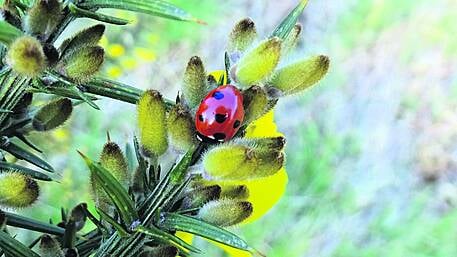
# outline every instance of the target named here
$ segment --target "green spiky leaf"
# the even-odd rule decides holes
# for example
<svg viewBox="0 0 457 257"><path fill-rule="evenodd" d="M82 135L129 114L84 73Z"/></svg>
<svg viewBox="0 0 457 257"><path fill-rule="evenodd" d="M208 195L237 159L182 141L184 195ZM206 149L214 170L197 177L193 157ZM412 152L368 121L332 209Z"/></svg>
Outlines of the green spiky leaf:
<svg viewBox="0 0 457 257"><path fill-rule="evenodd" d="M286 17L275 29L271 35L270 37L272 38L274 37L278 37L283 40L286 39L289 34L294 27L297 22L299 17L302 13L308 2L308 0L300 0L300 2Z"/></svg>
<svg viewBox="0 0 457 257"><path fill-rule="evenodd" d="M101 219L105 220L107 222L111 225L113 226L113 227L118 233L121 237L125 237L129 235L129 234L122 225L123 224L120 224L108 214L101 209L97 207L97 211L100 215Z"/></svg>
<svg viewBox="0 0 457 257"><path fill-rule="evenodd" d="M58 227L54 225L43 222L22 216L12 213L8 212L4 212L7 219L7 225L11 226L30 230L54 235L59 235L59 236L64 234L65 229Z"/></svg>
<svg viewBox="0 0 457 257"><path fill-rule="evenodd" d="M247 251L251 251L252 249L245 241L234 234L226 230L213 225L198 219L196 219L191 217L173 213L165 213L161 219L160 226L168 230L175 230L182 231L197 235L220 243L239 249Z"/></svg>
<svg viewBox="0 0 457 257"><path fill-rule="evenodd" d="M15 164L11 163L3 162L4 161L0 162L0 169L13 170L29 176L35 179L45 181L52 181L52 178L45 174L41 172L28 168Z"/></svg>
<svg viewBox="0 0 457 257"><path fill-rule="evenodd" d="M159 0L145 0L141 1L135 0L120 0L116 1L108 0L86 0L78 6L89 9L98 8L107 8L120 9L137 12L143 13L151 15L175 20L195 22L200 23L204 23L196 18L186 11L172 4L165 1Z"/></svg>
<svg viewBox="0 0 457 257"><path fill-rule="evenodd" d="M37 254L17 240L12 237L4 231L0 231L0 247L8 256L15 257L39 257L39 255Z"/></svg>
<svg viewBox="0 0 457 257"><path fill-rule="evenodd" d="M36 155L12 142L8 142L8 143L3 144L0 148L8 152L14 156L19 159L24 160L37 166L45 170L50 172L54 172L54 170L52 166L42 159Z"/></svg>
<svg viewBox="0 0 457 257"><path fill-rule="evenodd" d="M196 253L200 253L201 251L197 248L187 243L181 239L175 236L165 232L155 227L146 228L146 227L139 225L141 226L136 227L136 231L144 234L154 239L170 245L172 245L182 250Z"/></svg>
<svg viewBox="0 0 457 257"><path fill-rule="evenodd" d="M5 21L0 21L0 43L2 43L6 45L8 45L14 41L15 39L23 34L21 31L12 25Z"/></svg>
<svg viewBox="0 0 457 257"><path fill-rule="evenodd" d="M71 3L70 2L69 7L69 8L72 14L79 17L84 17L112 24L119 25L125 25L129 23L129 21L124 19L115 17L108 15L92 11L79 8L75 5Z"/></svg>

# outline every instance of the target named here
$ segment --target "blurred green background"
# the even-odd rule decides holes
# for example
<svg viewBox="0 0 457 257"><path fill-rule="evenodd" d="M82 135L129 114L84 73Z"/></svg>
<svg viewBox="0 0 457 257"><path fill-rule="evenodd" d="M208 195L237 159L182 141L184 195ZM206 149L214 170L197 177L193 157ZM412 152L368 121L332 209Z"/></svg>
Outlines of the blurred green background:
<svg viewBox="0 0 457 257"><path fill-rule="evenodd" d="M404 256L457 256L457 115L457 24L456 20L457 0L426 1L422 0L311 0L301 19L305 31L298 49L290 58L289 62L312 54L325 54L331 57L331 72L320 84L302 95L282 100L276 110L277 125L288 139L287 152L287 169L290 179L286 195L275 208L259 221L236 229L253 246L269 257L331 256L335 257ZM204 26L123 13L118 14L133 20L132 24L121 28L109 25L107 36L101 41L109 56L102 73L138 87L159 89L172 100L177 92L187 60L194 55L202 56L208 71L223 68L223 52L229 31L235 22L248 15L255 20L260 34L265 37L298 0L269 1L265 0L177 0L172 1L209 24ZM60 183L42 183L42 196L35 206L20 212L42 220L58 219L61 206L69 208L82 201L90 202L88 173L76 149L95 157L99 153L109 131L113 140L119 143L130 142L136 126L134 106L104 99L99 105L103 111L97 111L86 106L79 107L69 123L45 137L35 136L34 141L44 149L48 159L60 172ZM207 257L225 256L209 244ZM92 22L84 20L69 29L74 31Z"/></svg>

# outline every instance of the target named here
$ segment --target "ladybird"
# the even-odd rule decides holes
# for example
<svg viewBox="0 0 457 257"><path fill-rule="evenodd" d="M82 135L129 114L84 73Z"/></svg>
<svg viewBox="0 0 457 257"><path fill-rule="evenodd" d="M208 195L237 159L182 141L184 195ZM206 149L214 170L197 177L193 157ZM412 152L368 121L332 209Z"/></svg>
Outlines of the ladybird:
<svg viewBox="0 0 457 257"><path fill-rule="evenodd" d="M223 142L231 139L239 129L243 121L244 117L243 97L239 90L234 85L223 85L209 92L207 96L202 101L196 112L195 123L197 131L197 136L200 141L212 141Z"/></svg>

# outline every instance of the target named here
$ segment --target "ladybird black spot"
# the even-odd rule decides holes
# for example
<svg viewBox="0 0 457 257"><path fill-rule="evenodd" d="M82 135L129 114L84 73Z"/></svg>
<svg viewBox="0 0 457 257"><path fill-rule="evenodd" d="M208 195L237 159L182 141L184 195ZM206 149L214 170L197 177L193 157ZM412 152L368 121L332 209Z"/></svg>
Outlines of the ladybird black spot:
<svg viewBox="0 0 457 257"><path fill-rule="evenodd" d="M202 123L204 119L203 120L203 115L200 114L198 117L198 118Z"/></svg>
<svg viewBox="0 0 457 257"><path fill-rule="evenodd" d="M241 122L238 120L236 120L233 126L233 128L238 128L239 127Z"/></svg>
<svg viewBox="0 0 457 257"><path fill-rule="evenodd" d="M223 133L217 133L213 134L213 135L216 140L222 140L226 138L226 135Z"/></svg>
<svg viewBox="0 0 457 257"><path fill-rule="evenodd" d="M213 93L212 97L213 97L217 100L223 99L224 98L224 94L218 91L217 91Z"/></svg>
<svg viewBox="0 0 457 257"><path fill-rule="evenodd" d="M216 122L221 123L222 123L227 119L227 115L225 114L216 114L215 117Z"/></svg>

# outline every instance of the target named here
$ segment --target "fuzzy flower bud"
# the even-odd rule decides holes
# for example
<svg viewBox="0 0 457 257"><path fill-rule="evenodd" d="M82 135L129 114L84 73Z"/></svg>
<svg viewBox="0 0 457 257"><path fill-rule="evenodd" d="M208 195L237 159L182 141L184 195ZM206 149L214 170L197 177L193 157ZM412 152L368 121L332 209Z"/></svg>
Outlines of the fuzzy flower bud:
<svg viewBox="0 0 457 257"><path fill-rule="evenodd" d="M196 143L195 129L194 122L190 113L181 103L177 103L170 111L167 121L168 132L170 136L170 141L173 146L182 151L186 151Z"/></svg>
<svg viewBox="0 0 457 257"><path fill-rule="evenodd" d="M193 190L185 194L182 206L183 209L186 209L200 207L206 203L210 201L219 199L221 192L221 187L218 185L212 185L210 186L200 187Z"/></svg>
<svg viewBox="0 0 457 257"><path fill-rule="evenodd" d="M160 245L160 246L150 248L140 254L140 257L174 257L178 255L178 250L176 247L164 245Z"/></svg>
<svg viewBox="0 0 457 257"><path fill-rule="evenodd" d="M39 41L35 38L30 36L22 36L15 40L11 45L8 51L7 59L9 64L13 69L13 70L22 75L30 77L34 77L40 74L46 67L46 58L41 45Z"/></svg>
<svg viewBox="0 0 457 257"><path fill-rule="evenodd" d="M243 52L253 43L257 36L257 32L255 26L255 24L250 18L246 18L239 21L235 26L231 32L229 38L228 51L232 52L236 51Z"/></svg>
<svg viewBox="0 0 457 257"><path fill-rule="evenodd" d="M73 208L70 214L70 219L75 223L75 227L76 231L80 231L84 226L86 222L87 218L86 213L84 210L87 208L87 204L86 203L82 203Z"/></svg>
<svg viewBox="0 0 457 257"><path fill-rule="evenodd" d="M285 56L289 53L297 46L302 30L302 25L298 23L292 28L292 29L289 34L285 39L283 42L282 47L282 55Z"/></svg>
<svg viewBox="0 0 457 257"><path fill-rule="evenodd" d="M100 158L100 162L101 166L110 171L113 175L119 182L125 186L127 186L129 182L129 177L126 159L120 147L115 142L109 142L104 145Z"/></svg>
<svg viewBox="0 0 457 257"><path fill-rule="evenodd" d="M247 186L245 185L225 185L221 186L222 189L220 198L228 198L240 200L246 200L249 196L249 190Z"/></svg>
<svg viewBox="0 0 457 257"><path fill-rule="evenodd" d="M245 114L244 123L248 124L255 120L259 118L268 112L269 108L269 101L267 94L263 88L258 86L253 86L243 91L243 105L245 110Z"/></svg>
<svg viewBox="0 0 457 257"><path fill-rule="evenodd" d="M207 79L205 69L203 64L201 60L198 56L193 56L189 61L186 68L184 75L183 81L183 85L182 89L185 100L189 105L189 107L193 108L197 106L200 102L206 95L208 91Z"/></svg>
<svg viewBox="0 0 457 257"><path fill-rule="evenodd" d="M62 73L71 79L77 82L82 82L90 80L100 69L103 63L104 59L104 48L97 46L91 46L78 49L72 52L67 56L59 63L58 68Z"/></svg>
<svg viewBox="0 0 457 257"><path fill-rule="evenodd" d="M41 257L64 257L64 254L61 248L59 243L56 239L49 235L46 234L41 237L39 247L39 252Z"/></svg>
<svg viewBox="0 0 457 257"><path fill-rule="evenodd" d="M127 162L120 148L115 142L109 142L104 145L102 152L100 156L100 165L104 168L111 172L111 173L122 185L127 186L129 182L129 177L128 173ZM98 208L99 208L106 212L109 212L109 206L111 205L111 201L109 197L105 192L101 185L98 184L93 173L91 173L90 176L91 186L91 190L95 201Z"/></svg>
<svg viewBox="0 0 457 257"><path fill-rule="evenodd" d="M33 118L32 123L33 128L38 131L48 131L56 128L63 124L70 116L73 108L71 100L67 98L60 98L50 102L40 108Z"/></svg>
<svg viewBox="0 0 457 257"><path fill-rule="evenodd" d="M253 85L258 83L270 76L273 71L277 65L280 59L281 51L281 40L275 37L270 39L269 39L262 42L255 48L242 57L239 61L235 67L236 69L236 79L241 85L245 87Z"/></svg>
<svg viewBox="0 0 457 257"><path fill-rule="evenodd" d="M44 34L52 31L61 20L61 12L62 8L60 0L36 0L34 4L28 11L25 17L24 21L24 25L25 31L29 33L34 35L39 34Z"/></svg>
<svg viewBox="0 0 457 257"><path fill-rule="evenodd" d="M225 227L235 225L241 222L247 218L252 214L253 208L251 203L246 201L239 201L231 199L219 199L221 200L211 201L206 204L199 210L198 215L199 218L205 221L213 224L217 226Z"/></svg>
<svg viewBox="0 0 457 257"><path fill-rule="evenodd" d="M273 150L267 150L253 146L249 146L241 144L225 144L213 148L206 153L203 158L204 176L210 180L223 181L230 181L255 179L272 175L278 171L284 164L284 154L281 152ZM224 162L224 166L220 164Z"/></svg>
<svg viewBox="0 0 457 257"><path fill-rule="evenodd" d="M330 62L328 56L319 55L310 58L287 66L276 71L272 80L271 83L272 86L282 91L284 95L288 95L301 92L316 83L325 76L329 68L329 64Z"/></svg>
<svg viewBox="0 0 457 257"><path fill-rule="evenodd" d="M37 199L39 195L39 188L37 182L29 177L17 172L6 172L0 174L0 205L12 208L20 208L27 207L33 204Z"/></svg>
<svg viewBox="0 0 457 257"><path fill-rule="evenodd" d="M72 37L65 40L63 42L59 48L59 50L63 58L64 58L74 51L84 47L92 46L96 46L102 37L105 30L105 26L101 24L96 25L88 28L78 32L77 34Z"/></svg>
<svg viewBox="0 0 457 257"><path fill-rule="evenodd" d="M168 149L166 120L166 111L165 104L160 93L153 90L147 90L139 100L137 109L138 115L138 120L140 135L140 140L144 153L149 156L152 154L159 156L163 154Z"/></svg>

